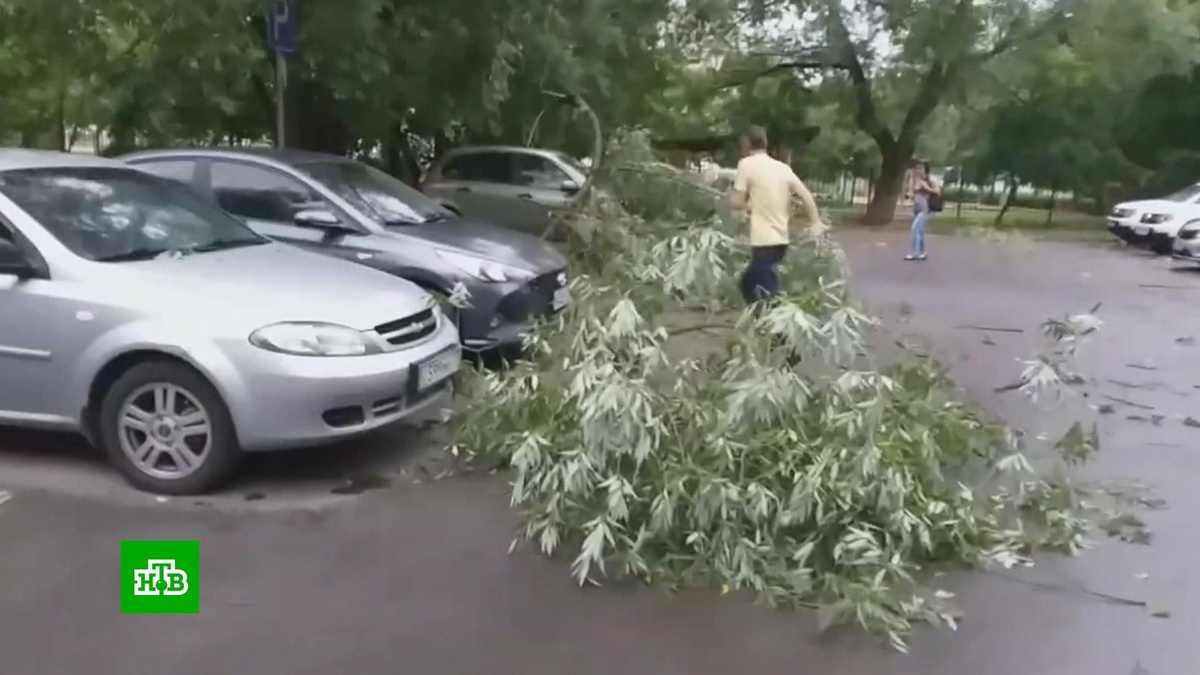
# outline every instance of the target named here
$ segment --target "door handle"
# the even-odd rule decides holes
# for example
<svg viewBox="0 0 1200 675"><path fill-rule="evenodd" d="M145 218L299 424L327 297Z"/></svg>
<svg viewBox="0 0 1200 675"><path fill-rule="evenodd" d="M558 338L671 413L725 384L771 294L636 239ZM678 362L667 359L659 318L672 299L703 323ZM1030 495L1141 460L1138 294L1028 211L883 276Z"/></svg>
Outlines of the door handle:
<svg viewBox="0 0 1200 675"><path fill-rule="evenodd" d="M517 195L518 198L523 199L531 200L533 199L533 195L529 193L522 193Z"/></svg>
<svg viewBox="0 0 1200 675"><path fill-rule="evenodd" d="M468 187L458 187L455 192L464 193L470 193L471 189Z"/></svg>

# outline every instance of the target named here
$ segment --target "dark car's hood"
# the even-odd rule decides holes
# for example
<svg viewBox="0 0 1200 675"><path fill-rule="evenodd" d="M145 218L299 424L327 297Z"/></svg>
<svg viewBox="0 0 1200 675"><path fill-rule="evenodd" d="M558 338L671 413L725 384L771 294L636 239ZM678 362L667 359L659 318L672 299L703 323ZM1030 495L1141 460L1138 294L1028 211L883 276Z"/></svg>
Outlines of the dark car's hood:
<svg viewBox="0 0 1200 675"><path fill-rule="evenodd" d="M402 236L410 236L440 247L461 251L502 264L537 273L555 270L567 266L566 258L552 245L537 237L468 218L454 218L429 223L402 225L387 227L388 232Z"/></svg>

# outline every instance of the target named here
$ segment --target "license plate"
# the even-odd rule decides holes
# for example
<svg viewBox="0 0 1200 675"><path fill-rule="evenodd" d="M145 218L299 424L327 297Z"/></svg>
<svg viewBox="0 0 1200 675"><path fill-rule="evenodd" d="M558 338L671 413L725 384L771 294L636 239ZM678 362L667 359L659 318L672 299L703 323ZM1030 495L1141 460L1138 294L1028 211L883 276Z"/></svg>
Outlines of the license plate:
<svg viewBox="0 0 1200 675"><path fill-rule="evenodd" d="M1114 220L1109 220L1107 224L1109 229L1115 229L1119 227L1120 226L1118 222Z"/></svg>
<svg viewBox="0 0 1200 675"><path fill-rule="evenodd" d="M459 348L454 347L438 353L417 365L417 381L416 385L418 392L423 392L435 386L455 374L460 367L461 355Z"/></svg>
<svg viewBox="0 0 1200 675"><path fill-rule="evenodd" d="M1135 226L1133 229L1134 233L1138 235L1148 235L1150 232L1150 228L1145 226Z"/></svg>
<svg viewBox="0 0 1200 675"><path fill-rule="evenodd" d="M570 302L570 292L569 287L563 287L556 290L554 293L552 301L552 310L556 312L566 307Z"/></svg>

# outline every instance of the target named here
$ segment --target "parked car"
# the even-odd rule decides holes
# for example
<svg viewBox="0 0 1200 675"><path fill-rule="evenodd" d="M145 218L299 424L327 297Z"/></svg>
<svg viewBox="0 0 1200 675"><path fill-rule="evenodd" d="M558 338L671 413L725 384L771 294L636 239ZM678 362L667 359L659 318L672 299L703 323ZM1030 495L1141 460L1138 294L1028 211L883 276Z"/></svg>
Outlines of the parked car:
<svg viewBox="0 0 1200 675"><path fill-rule="evenodd" d="M501 228L479 219L463 217L384 172L345 157L295 150L249 149L182 149L140 152L120 158L137 168L182 182L207 195L228 212L242 218L258 233L311 250L362 264L410 281L447 300L460 282L469 294L468 306L459 311L446 307L457 323L465 348L474 352L519 346L534 320L563 310L570 301L566 260L560 252L542 239Z"/></svg>
<svg viewBox="0 0 1200 675"><path fill-rule="evenodd" d="M1182 224L1194 218L1200 218L1200 182L1159 199L1125 202L1115 206L1108 218L1108 229L1117 237L1129 243L1147 248L1160 255L1170 254L1175 236Z"/></svg>
<svg viewBox="0 0 1200 675"><path fill-rule="evenodd" d="M23 150L0 150L0 395L0 424L75 431L106 451L114 466L136 487L165 495L208 492L230 475L243 452L291 448L355 436L404 419L445 398L461 359L458 333L424 289L373 270L270 241L183 185L141 172L119 162L85 155Z"/></svg>
<svg viewBox="0 0 1200 675"><path fill-rule="evenodd" d="M1193 219L1183 224L1177 233L1174 241L1171 254L1173 259L1200 265L1200 219Z"/></svg>
<svg viewBox="0 0 1200 675"><path fill-rule="evenodd" d="M512 229L540 236L547 228L554 213L568 206L572 200L586 182L587 171L580 163L564 153L536 148L497 146L474 146L450 150L431 165L422 184L422 191L435 198L451 201L459 206L466 215L487 219Z"/></svg>

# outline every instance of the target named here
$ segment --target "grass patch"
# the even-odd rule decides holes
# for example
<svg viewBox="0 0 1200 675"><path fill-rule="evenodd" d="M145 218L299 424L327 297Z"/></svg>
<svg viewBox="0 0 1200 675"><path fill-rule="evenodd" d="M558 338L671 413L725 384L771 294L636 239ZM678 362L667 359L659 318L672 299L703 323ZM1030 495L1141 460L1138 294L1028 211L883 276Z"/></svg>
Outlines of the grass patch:
<svg viewBox="0 0 1200 675"><path fill-rule="evenodd" d="M1105 240L1110 238L1105 228L1103 217L1064 210L1055 212L1052 220L1047 222L1047 211L1014 206L1007 212L1000 226L995 226L995 219L999 209L994 207L964 204L960 210L953 204L948 204L946 210L933 216L929 225L929 232L936 234L976 234L981 230L989 230L1001 233L1019 234L1036 238L1076 240ZM854 224L861 216L863 207L859 206L831 207L830 212L839 223ZM907 205L900 205L892 225L907 227L911 218L911 211Z"/></svg>

